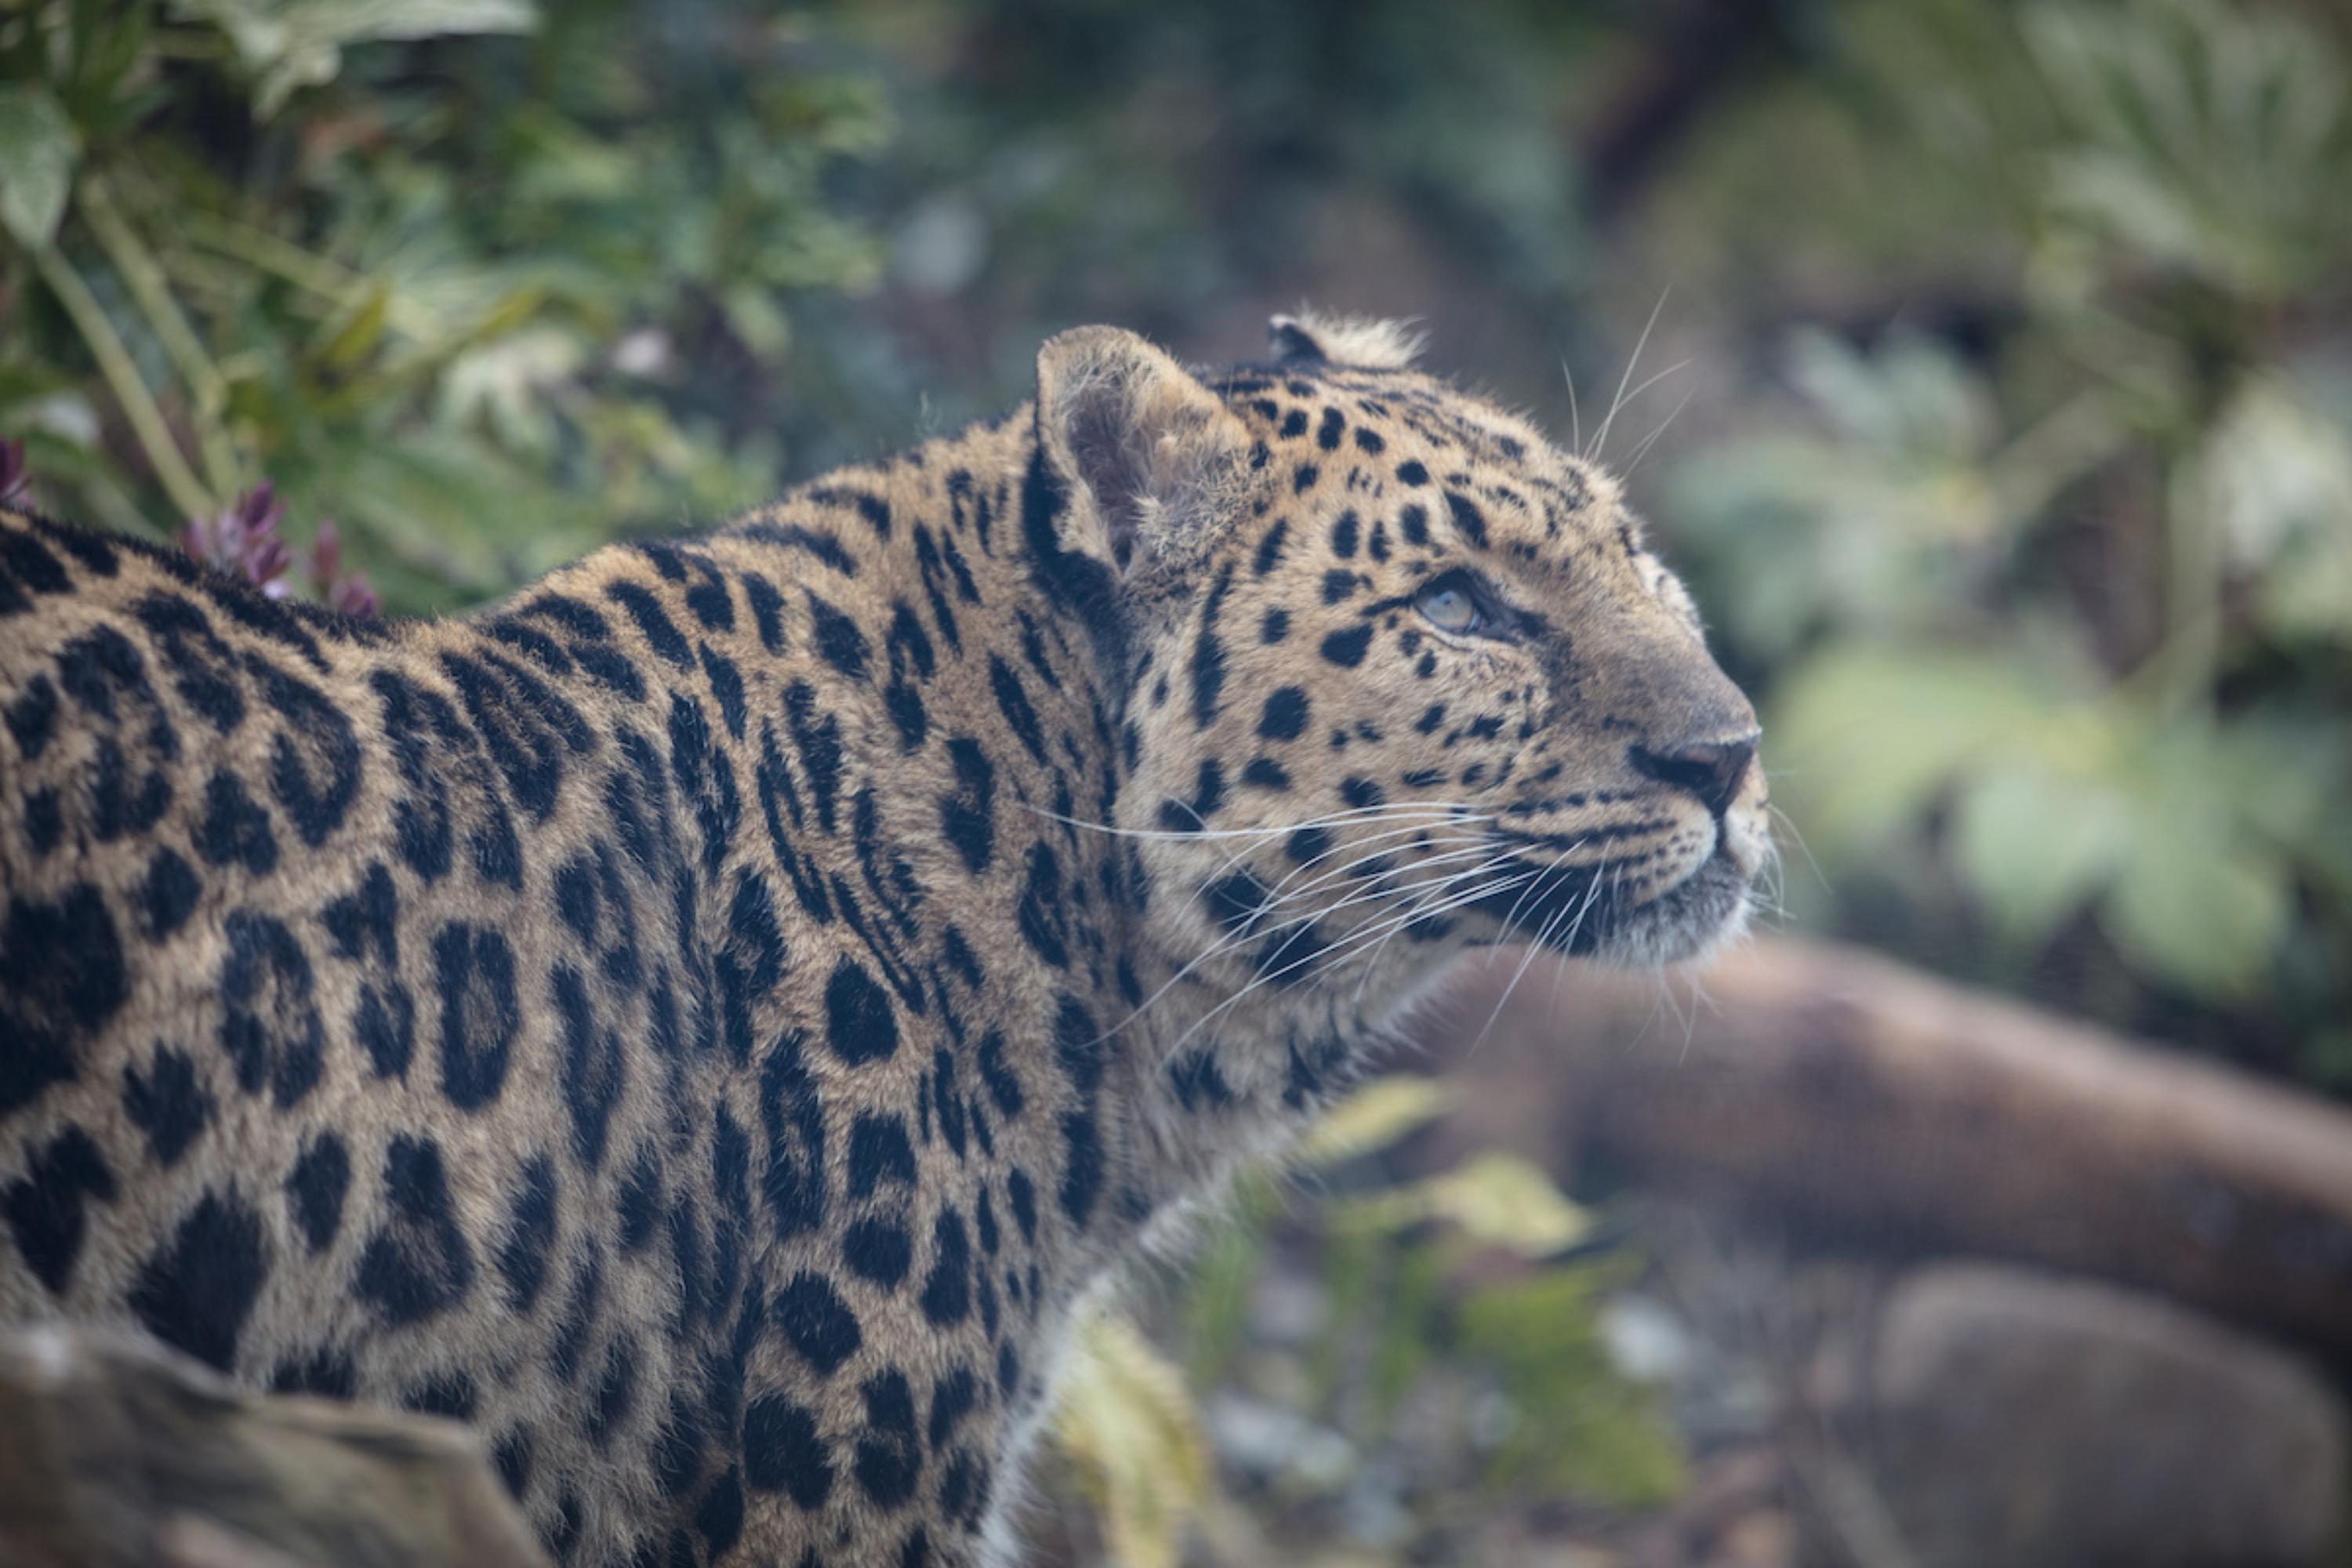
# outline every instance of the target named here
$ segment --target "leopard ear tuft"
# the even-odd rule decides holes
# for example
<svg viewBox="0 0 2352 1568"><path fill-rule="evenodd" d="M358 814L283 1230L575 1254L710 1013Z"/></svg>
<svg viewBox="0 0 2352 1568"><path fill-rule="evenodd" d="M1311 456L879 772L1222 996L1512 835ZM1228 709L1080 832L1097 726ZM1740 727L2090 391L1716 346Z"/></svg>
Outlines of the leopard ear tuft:
<svg viewBox="0 0 2352 1568"><path fill-rule="evenodd" d="M1328 359L1322 345L1298 318L1284 314L1276 314L1268 321L1268 342L1274 360L1279 363L1327 363Z"/></svg>
<svg viewBox="0 0 2352 1568"><path fill-rule="evenodd" d="M1269 319L1269 345L1276 363L1321 363L1372 370L1406 369L1422 351L1425 335L1412 331L1409 322L1365 317L1323 317L1304 310L1296 315L1278 314Z"/></svg>
<svg viewBox="0 0 2352 1568"><path fill-rule="evenodd" d="M1197 555L1230 521L1247 486L1248 432L1221 401L1169 355L1132 332L1106 326L1068 331L1048 341L1039 352L1036 418L1039 439L1060 469L1084 489L1101 531L1092 543L1124 575L1160 562L1180 563ZM1087 548L1087 541L1070 540L1062 548Z"/></svg>

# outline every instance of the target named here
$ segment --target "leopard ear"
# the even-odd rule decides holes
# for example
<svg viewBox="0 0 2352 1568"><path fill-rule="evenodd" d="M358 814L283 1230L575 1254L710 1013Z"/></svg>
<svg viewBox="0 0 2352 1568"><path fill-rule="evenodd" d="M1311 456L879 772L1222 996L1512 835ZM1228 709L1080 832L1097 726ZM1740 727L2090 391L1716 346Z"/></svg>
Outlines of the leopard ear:
<svg viewBox="0 0 2352 1568"><path fill-rule="evenodd" d="M1154 562L1181 562L1194 555L1223 530L1246 487L1250 439L1244 427L1220 400L1170 356L1131 332L1108 326L1068 331L1046 342L1038 354L1036 419L1039 440L1056 468L1086 493L1101 531L1098 548L1124 575ZM1097 542L1064 539L1064 549Z"/></svg>

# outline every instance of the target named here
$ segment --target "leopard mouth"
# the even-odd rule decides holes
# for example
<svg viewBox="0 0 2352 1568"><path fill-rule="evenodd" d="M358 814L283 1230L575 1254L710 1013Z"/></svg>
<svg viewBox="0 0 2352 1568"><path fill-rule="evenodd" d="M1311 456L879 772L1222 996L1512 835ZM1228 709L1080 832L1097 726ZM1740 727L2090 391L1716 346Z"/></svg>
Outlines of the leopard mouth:
<svg viewBox="0 0 2352 1568"><path fill-rule="evenodd" d="M1497 887L1471 905L1503 925L1502 942L1526 942L1559 953L1643 964L1668 963L1698 955L1738 930L1748 910L1748 877L1721 843L1695 871L1662 893L1637 902L1626 897L1607 864L1542 863L1517 857L1496 872Z"/></svg>

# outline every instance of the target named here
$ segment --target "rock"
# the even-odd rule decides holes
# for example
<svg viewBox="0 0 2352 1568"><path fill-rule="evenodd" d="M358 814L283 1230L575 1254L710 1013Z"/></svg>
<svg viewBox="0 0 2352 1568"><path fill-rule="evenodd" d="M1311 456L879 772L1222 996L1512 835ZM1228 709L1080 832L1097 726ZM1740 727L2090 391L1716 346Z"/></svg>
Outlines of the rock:
<svg viewBox="0 0 2352 1568"><path fill-rule="evenodd" d="M61 1325L0 1327L0 1563L14 1568L313 1568L352 1563L373 1568L545 1568L546 1561L525 1521L488 1468L475 1435L455 1423L303 1398L245 1394L190 1360L146 1343Z"/></svg>
<svg viewBox="0 0 2352 1568"><path fill-rule="evenodd" d="M1888 1516L1919 1568L2079 1568L2104 1563L2146 1568L2314 1564L2346 1526L2347 1415L2325 1384L2284 1354L2158 1300L2108 1287L1988 1266L1941 1264L1905 1276L1885 1301L1869 1363L1866 1451Z"/></svg>

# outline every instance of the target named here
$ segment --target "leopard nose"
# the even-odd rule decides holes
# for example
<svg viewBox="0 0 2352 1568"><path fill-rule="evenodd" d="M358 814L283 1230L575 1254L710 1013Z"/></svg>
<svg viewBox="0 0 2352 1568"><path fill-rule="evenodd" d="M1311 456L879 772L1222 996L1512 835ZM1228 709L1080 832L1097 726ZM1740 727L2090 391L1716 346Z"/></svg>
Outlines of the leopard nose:
<svg viewBox="0 0 2352 1568"><path fill-rule="evenodd" d="M1690 791L1714 816L1722 816L1735 799L1760 740L1760 731L1752 729L1738 736L1704 740L1686 740L1662 751L1637 744L1632 748L1632 760L1638 770L1655 780Z"/></svg>

